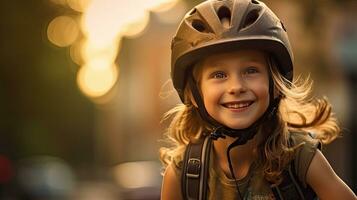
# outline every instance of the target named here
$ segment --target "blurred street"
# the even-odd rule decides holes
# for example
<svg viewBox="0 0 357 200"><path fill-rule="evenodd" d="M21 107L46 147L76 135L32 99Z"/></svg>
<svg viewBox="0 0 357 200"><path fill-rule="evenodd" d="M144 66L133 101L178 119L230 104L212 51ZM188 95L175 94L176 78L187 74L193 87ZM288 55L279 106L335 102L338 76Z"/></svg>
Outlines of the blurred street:
<svg viewBox="0 0 357 200"><path fill-rule="evenodd" d="M185 13L201 0L13 0L0 2L0 174L0 200L160 200L161 175L162 169L159 159L159 148L166 144L162 142L164 132L167 127L167 123L160 123L162 115L179 102L170 81L170 43L178 24ZM291 1L265 0L266 4L281 18L288 32L294 52L296 70L294 74L310 75L314 81L316 96L327 96L342 127L343 137L323 148L323 152L338 175L357 193L357 101L357 1L349 0L295 0Z"/></svg>

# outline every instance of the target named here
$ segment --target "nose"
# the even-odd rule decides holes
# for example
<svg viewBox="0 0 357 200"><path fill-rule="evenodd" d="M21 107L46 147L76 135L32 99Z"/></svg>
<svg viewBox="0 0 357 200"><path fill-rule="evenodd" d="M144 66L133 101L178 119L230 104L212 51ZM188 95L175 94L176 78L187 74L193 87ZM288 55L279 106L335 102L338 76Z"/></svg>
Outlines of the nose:
<svg viewBox="0 0 357 200"><path fill-rule="evenodd" d="M228 82L228 93L234 95L246 92L247 90L246 85L242 77L236 76L233 77L232 76Z"/></svg>

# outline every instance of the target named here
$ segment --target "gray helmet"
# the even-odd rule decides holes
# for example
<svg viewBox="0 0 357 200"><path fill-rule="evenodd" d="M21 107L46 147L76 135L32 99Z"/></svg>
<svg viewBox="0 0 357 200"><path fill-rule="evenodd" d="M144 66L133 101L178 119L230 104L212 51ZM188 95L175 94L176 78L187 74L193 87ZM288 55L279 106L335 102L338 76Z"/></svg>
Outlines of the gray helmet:
<svg viewBox="0 0 357 200"><path fill-rule="evenodd" d="M208 0L198 5L186 14L179 26L178 30L171 43L171 76L173 84L179 95L182 101L184 100L183 93L187 80L188 69L193 66L194 63L207 56L215 53L245 49L254 49L263 50L273 56L277 64L280 73L287 79L292 81L293 75L293 56L286 31L284 25L274 13L262 2L255 0Z"/></svg>

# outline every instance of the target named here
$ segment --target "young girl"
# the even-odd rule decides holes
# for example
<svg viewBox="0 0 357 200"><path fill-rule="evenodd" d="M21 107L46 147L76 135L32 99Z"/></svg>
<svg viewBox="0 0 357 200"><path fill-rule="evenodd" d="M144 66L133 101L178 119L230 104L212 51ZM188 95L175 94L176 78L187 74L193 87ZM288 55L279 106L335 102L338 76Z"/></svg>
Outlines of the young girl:
<svg viewBox="0 0 357 200"><path fill-rule="evenodd" d="M318 148L319 142L328 143L334 140L339 134L339 128L331 112L331 105L324 99L310 98L312 82L293 80L293 57L287 34L283 24L265 4L256 0L208 0L196 6L185 16L172 42L172 67L171 74L174 86L184 104L175 107L166 114L164 119L173 118L166 134L175 147L160 149L161 157L165 167L161 198L165 200L196 199L189 196L193 187L189 185L183 189L183 171L185 165L184 155L188 144L199 144L204 138L208 138L211 152L207 157L209 161L207 176L207 185L201 186L199 193L205 192L206 196L196 195L201 199L308 199L307 195L300 193L301 197L288 192L289 198L274 190L285 182L284 173L289 166L294 166L292 171L302 187L299 191L310 191L313 193L312 198L317 195L319 199L357 199L351 190L334 172L328 162ZM190 173L192 180L202 175L194 176ZM198 165L198 170L204 166Z"/></svg>

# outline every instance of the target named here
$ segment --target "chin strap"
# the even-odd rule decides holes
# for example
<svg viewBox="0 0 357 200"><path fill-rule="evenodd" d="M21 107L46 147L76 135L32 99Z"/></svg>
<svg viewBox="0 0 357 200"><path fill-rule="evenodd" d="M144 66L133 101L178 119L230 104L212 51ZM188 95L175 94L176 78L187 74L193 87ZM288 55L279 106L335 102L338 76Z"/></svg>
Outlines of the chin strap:
<svg viewBox="0 0 357 200"><path fill-rule="evenodd" d="M231 149L232 149L236 146L245 144L247 141L248 140L244 140L241 136L240 138L236 139L233 143L228 146L227 151L227 156L228 160L229 168L231 175L235 182L235 184L238 194L241 200L242 199L243 199L242 195L241 195L238 183L238 181L235 176L235 174L233 170L233 166L231 160L230 153Z"/></svg>
<svg viewBox="0 0 357 200"><path fill-rule="evenodd" d="M220 129L224 128L222 127L218 127L217 129L216 127L210 135L210 137L214 140L216 140L220 138L225 139L226 137L222 132Z"/></svg>
<svg viewBox="0 0 357 200"><path fill-rule="evenodd" d="M247 136L245 135L244 135L241 137L237 138L234 142L229 145L227 149L226 154L228 160L229 168L231 175L235 182L235 184L238 194L241 200L242 199L243 199L242 195L241 195L238 183L238 181L235 176L235 174L233 170L232 160L231 159L230 152L233 148L237 146L246 144L255 134ZM276 117L276 115L273 115L269 117L271 117L271 120L273 116ZM244 137L245 136L247 137Z"/></svg>

